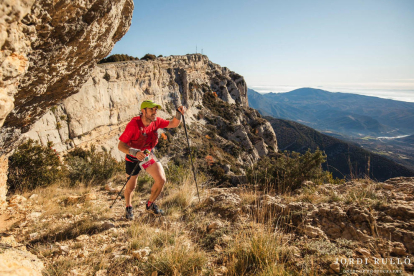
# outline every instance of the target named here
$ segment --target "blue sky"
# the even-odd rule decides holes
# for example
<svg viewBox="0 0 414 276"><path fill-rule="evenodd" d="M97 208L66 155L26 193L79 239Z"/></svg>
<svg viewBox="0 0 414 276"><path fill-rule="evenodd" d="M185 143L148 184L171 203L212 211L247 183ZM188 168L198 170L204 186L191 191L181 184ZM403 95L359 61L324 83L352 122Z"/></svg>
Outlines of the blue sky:
<svg viewBox="0 0 414 276"><path fill-rule="evenodd" d="M116 44L111 54L127 54L141 58L147 53L158 55L182 55L196 52L196 44L199 52L203 51L211 61L226 67L244 76L249 87L261 92L284 92L301 87L313 87L335 92L349 92L414 102L414 0L317 0L295 1L245 0L197 1L177 0L173 1L163 0L140 1L134 0L135 7L131 27L127 34Z"/></svg>

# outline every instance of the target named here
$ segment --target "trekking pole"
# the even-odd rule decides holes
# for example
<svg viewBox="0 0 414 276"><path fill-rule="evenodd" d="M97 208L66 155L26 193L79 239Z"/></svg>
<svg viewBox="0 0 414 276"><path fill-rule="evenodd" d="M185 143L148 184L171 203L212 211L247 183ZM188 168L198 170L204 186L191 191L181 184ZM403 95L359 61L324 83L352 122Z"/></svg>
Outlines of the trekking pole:
<svg viewBox="0 0 414 276"><path fill-rule="evenodd" d="M201 202L199 194L198 186L196 176L194 165L193 163L191 150L188 136L185 121L184 114L182 115L184 128L186 137L189 150L190 154L190 158L193 172L195 182L197 190L197 194L198 196L199 202Z"/></svg>
<svg viewBox="0 0 414 276"><path fill-rule="evenodd" d="M122 191L130 179L131 177L137 169L139 166L140 161L139 163L138 161L133 170L127 179L126 183L124 185L120 191L117 196L114 200L111 206L110 205L110 209L112 208L115 203L117 199L120 195Z"/></svg>

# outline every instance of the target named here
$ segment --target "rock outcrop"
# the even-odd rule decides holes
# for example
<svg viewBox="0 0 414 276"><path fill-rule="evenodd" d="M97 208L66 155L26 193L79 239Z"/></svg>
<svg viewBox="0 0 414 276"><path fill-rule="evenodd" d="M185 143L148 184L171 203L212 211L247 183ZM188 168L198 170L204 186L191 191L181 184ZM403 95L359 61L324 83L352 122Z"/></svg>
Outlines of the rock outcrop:
<svg viewBox="0 0 414 276"><path fill-rule="evenodd" d="M0 245L2 249L0 252L0 269L1 275L38 276L42 276L42 271L44 267L43 263L34 255L26 250L25 246L16 242L13 236L7 237L0 237Z"/></svg>
<svg viewBox="0 0 414 276"><path fill-rule="evenodd" d="M334 241L338 239L350 240L369 247L367 251L383 256L405 256L414 254L414 178L404 177L390 179L383 183L375 183L351 182L340 185L327 184L299 191L295 201L288 201L282 197L272 197L266 194L260 201L260 206L257 210L255 206L251 207L261 214L264 220L278 220L282 226L284 221L299 235L305 235L310 238L323 239Z"/></svg>
<svg viewBox="0 0 414 276"><path fill-rule="evenodd" d="M31 49L31 43L33 30L34 26L29 26L23 23L22 19L29 13L35 0L20 1L6 0L0 4L0 46L1 50L0 55L0 127L2 126L7 116L14 107L14 96L17 91L17 87L23 75L26 73L29 63L27 56Z"/></svg>
<svg viewBox="0 0 414 276"><path fill-rule="evenodd" d="M2 6L6 10L8 17L3 19L6 23L11 22L6 26L5 39L0 40L2 47L2 82L0 86L2 93L14 98L14 108L11 114L6 119L5 126L9 128L19 128L26 127L43 115L47 108L74 93L78 92L79 88L88 78L91 71L99 60L109 54L116 42L122 38L129 28L132 16L133 6L132 0L111 1L107 0L83 1L60 1L57 5L53 1L44 0L40 1L12 1L11 5L6 2ZM12 103L8 99L7 104L8 109ZM18 6L17 10L12 6Z"/></svg>
<svg viewBox="0 0 414 276"><path fill-rule="evenodd" d="M47 0L20 0L16 1L6 0L0 3L0 123L1 131L0 154L5 154L11 151L14 144L22 132L26 132L32 124L42 116L49 107L57 103L74 93L78 92L83 83L89 78L91 72L98 61L110 53L114 45L128 31L132 18L133 0L112 1L108 0L71 1L67 0L58 2ZM0 172L0 206L4 201L5 179L8 165L1 161Z"/></svg>

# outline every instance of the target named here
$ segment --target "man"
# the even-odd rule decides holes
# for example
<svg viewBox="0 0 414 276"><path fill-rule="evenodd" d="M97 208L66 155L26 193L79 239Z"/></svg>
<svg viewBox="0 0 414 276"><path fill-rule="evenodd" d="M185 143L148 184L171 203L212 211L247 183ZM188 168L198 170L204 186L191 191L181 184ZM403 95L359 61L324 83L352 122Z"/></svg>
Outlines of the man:
<svg viewBox="0 0 414 276"><path fill-rule="evenodd" d="M127 175L131 175L135 166L145 158L144 150L152 151L158 142L158 135L157 130L160 128L174 128L180 126L181 118L185 111L185 107L181 106L177 109L176 116L171 120L166 120L156 116L158 109L162 109L160 105L153 102L149 100L141 102L141 115L133 118L127 125L125 130L119 139L118 149L126 154L125 162ZM158 161L146 168L147 173L151 175L155 181L151 189L151 194L146 204L146 211L156 215L162 215L163 211L154 203L162 190L166 179L164 170L162 166ZM133 209L131 204L133 192L136 186L137 176L141 169L138 165L138 168L127 183L124 193L126 204L126 219L133 220Z"/></svg>

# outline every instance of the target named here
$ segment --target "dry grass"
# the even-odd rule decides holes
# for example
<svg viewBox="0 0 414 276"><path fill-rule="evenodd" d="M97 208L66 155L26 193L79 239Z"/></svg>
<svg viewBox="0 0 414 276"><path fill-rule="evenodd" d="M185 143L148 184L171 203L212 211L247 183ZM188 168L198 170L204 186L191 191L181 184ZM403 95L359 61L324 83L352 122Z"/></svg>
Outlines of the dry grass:
<svg viewBox="0 0 414 276"><path fill-rule="evenodd" d="M76 266L76 261L68 258L63 258L65 259L58 260L47 267L47 268L43 273L48 276L56 276L67 275L70 270Z"/></svg>
<svg viewBox="0 0 414 276"><path fill-rule="evenodd" d="M128 235L131 241L129 248L131 251L148 247L151 249L151 258L145 263L141 263L137 266L148 275L154 271L158 271L162 275L196 275L201 272L207 261L206 253L197 249L197 246L193 244L184 230L179 227L170 230L154 228L140 221L133 224L128 230Z"/></svg>
<svg viewBox="0 0 414 276"><path fill-rule="evenodd" d="M302 188L302 191L295 199L296 202L306 202L316 204L323 202L326 202L326 197L322 195L321 194L318 189L318 186L312 186L310 187L306 187Z"/></svg>
<svg viewBox="0 0 414 276"><path fill-rule="evenodd" d="M385 206L387 205L389 200L380 192L381 190L380 184L368 179L356 179L350 184L332 184L307 187L302 188L299 194L293 197L289 194L283 194L284 202L306 202L314 204L338 202L343 202L347 204L351 204L354 203L358 205L371 207L380 205Z"/></svg>
<svg viewBox="0 0 414 276"><path fill-rule="evenodd" d="M127 233L128 238L131 242L130 245L130 249L133 250L140 249L146 247L150 247L151 245L151 241L156 234L154 230L150 225L146 224L141 220L138 220L128 228Z"/></svg>
<svg viewBox="0 0 414 276"><path fill-rule="evenodd" d="M280 276L288 270L284 266L293 256L294 250L283 237L283 234L278 232L273 232L263 226L264 225L259 224L254 226L252 230L243 231L235 238L228 251L229 258L229 262L227 266L229 275L256 275L265 273L267 271L277 271Z"/></svg>
<svg viewBox="0 0 414 276"><path fill-rule="evenodd" d="M39 195L30 202L40 207L35 207L32 211L41 211L41 216L37 219L30 222L30 231L26 232L21 238L25 238L26 241L29 240L28 235L32 233L37 233L37 237L30 239L30 243L40 255L47 256L52 253L50 248L44 248L42 245L46 243L69 240L83 234L91 234L103 231L101 228L102 221L112 218L112 216L105 202L95 201L85 201L82 196L93 191L90 186L83 185L76 187L69 187L64 181L44 188L37 188L29 194L25 194L26 198L33 194ZM73 196L80 197L78 202L71 204L67 202L68 196Z"/></svg>
<svg viewBox="0 0 414 276"><path fill-rule="evenodd" d="M181 185L175 185L168 189L168 194L163 200L163 204L168 207L171 208L175 207L181 210L186 208L192 204L196 198L197 194L195 185L194 180L187 176L183 181Z"/></svg>
<svg viewBox="0 0 414 276"><path fill-rule="evenodd" d="M155 254L154 254L145 270L148 274L149 273L155 270L164 275L199 275L207 262L207 256L205 252L197 249L197 247L188 242L185 238L178 236L172 245L168 244L162 250Z"/></svg>
<svg viewBox="0 0 414 276"><path fill-rule="evenodd" d="M386 204L388 198L381 196L378 192L378 183L363 183L361 184L357 184L353 189L349 189L346 195L344 195L345 201L346 204L352 203L356 203L360 205L367 205L372 206L380 204Z"/></svg>
<svg viewBox="0 0 414 276"><path fill-rule="evenodd" d="M242 189L240 193L239 194L241 201L241 205L249 205L256 204L257 199L258 197L261 193L256 190L252 189Z"/></svg>

